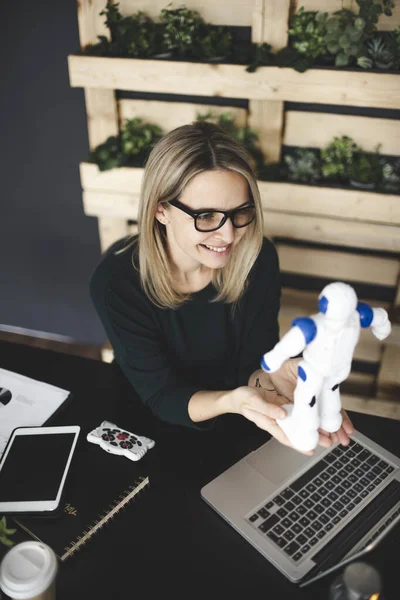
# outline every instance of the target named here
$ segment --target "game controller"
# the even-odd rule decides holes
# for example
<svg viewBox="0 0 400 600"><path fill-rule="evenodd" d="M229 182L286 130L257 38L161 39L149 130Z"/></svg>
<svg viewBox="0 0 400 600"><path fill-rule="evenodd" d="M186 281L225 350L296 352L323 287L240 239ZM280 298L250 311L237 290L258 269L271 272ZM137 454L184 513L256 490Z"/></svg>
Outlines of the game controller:
<svg viewBox="0 0 400 600"><path fill-rule="evenodd" d="M124 429L120 429L113 423L107 421L103 421L100 426L87 434L87 440L92 443L99 445L105 451L113 454L122 455L133 461L138 461L145 455L148 450L154 447L155 443L152 439L132 433Z"/></svg>

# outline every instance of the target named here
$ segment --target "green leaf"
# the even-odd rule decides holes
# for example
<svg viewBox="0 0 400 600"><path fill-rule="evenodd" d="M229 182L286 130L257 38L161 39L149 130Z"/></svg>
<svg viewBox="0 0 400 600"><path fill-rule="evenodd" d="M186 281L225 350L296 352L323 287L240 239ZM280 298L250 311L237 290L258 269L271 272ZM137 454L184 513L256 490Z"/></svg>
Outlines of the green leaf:
<svg viewBox="0 0 400 600"><path fill-rule="evenodd" d="M9 547L13 546L15 543L14 541L10 540L4 536L0 535L0 543Z"/></svg>
<svg viewBox="0 0 400 600"><path fill-rule="evenodd" d="M340 48L339 44L336 42L334 43L332 43L328 44L327 48L330 53L332 54L336 54L339 52Z"/></svg>
<svg viewBox="0 0 400 600"><path fill-rule="evenodd" d="M335 65L340 67L343 66L347 66L349 63L349 59L347 55L345 53L341 52L337 54L335 61Z"/></svg>
<svg viewBox="0 0 400 600"><path fill-rule="evenodd" d="M7 527L4 531L5 535L11 535L15 534L17 530L15 529L7 529Z"/></svg>
<svg viewBox="0 0 400 600"><path fill-rule="evenodd" d="M354 26L357 31L362 31L365 27L365 23L364 19L360 18L356 18L354 22Z"/></svg>

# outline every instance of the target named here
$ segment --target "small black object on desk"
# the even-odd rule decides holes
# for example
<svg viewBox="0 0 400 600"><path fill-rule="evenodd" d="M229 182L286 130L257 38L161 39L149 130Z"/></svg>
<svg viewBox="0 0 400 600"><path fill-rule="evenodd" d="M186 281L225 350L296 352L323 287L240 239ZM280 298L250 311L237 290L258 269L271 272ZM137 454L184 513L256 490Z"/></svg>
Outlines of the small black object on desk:
<svg viewBox="0 0 400 600"><path fill-rule="evenodd" d="M328 600L330 586L338 574L333 574L302 589L290 582L201 499L200 489L225 469L269 439L269 435L241 417L229 414L217 420L211 431L190 430L158 421L140 402L118 367L98 361L8 343L0 342L1 367L71 390L73 399L66 408L58 413L52 424L77 424L81 426L83 443L114 463L113 478L129 464L151 480L148 489L120 513L74 556L60 565L56 600L88 598L120 600L143 593L148 598L157 598L160 590L177 598L214 598L222 592L224 598L273 597L282 600ZM85 440L85 435L105 419L155 440L155 448L135 464L122 457L109 455ZM399 536L395 529L371 557L382 577L385 600L398 600ZM399 422L356 413L351 415L356 428L395 454L398 450ZM101 484L96 490L97 495L109 485L100 468L87 479L96 476ZM79 493L89 498L92 493L90 486L81 481Z"/></svg>

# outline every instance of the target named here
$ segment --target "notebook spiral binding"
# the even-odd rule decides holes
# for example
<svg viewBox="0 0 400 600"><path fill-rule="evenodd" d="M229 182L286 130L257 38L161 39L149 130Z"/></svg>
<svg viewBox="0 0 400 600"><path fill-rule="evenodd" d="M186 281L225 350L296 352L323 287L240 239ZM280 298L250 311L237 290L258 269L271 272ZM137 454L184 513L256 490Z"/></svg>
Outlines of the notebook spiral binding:
<svg viewBox="0 0 400 600"><path fill-rule="evenodd" d="M141 491L147 486L149 485L149 477L140 477L137 481L119 496L119 500L111 504L105 514L99 514L99 520L95 521L85 530L83 532L82 536L78 536L73 542L64 548L65 552L60 558L61 561L64 561L75 553L99 530L122 509Z"/></svg>

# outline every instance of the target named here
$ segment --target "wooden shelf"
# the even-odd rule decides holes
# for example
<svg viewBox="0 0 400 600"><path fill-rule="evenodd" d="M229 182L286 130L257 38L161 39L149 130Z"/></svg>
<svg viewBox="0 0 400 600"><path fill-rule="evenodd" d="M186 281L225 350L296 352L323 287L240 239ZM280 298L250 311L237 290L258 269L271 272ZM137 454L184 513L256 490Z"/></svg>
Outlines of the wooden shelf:
<svg viewBox="0 0 400 600"><path fill-rule="evenodd" d="M76 87L147 92L206 96L210 97L245 98L251 100L300 101L307 103L316 103L392 109L400 109L400 74L374 73L363 71L347 71L343 69L311 69L301 74L290 68L268 67L261 67L254 73L247 73L244 65L198 63L190 62L100 57L81 55L70 55L68 59L70 86Z"/></svg>
<svg viewBox="0 0 400 600"><path fill-rule="evenodd" d="M266 234L276 237L286 237L294 239L306 239L347 246L396 252L400 252L400 196L353 190L300 185L292 183L258 181L263 204ZM83 201L85 214L102 218L137 220L140 189L144 169L124 167L101 172L95 164L83 162L80 167Z"/></svg>

